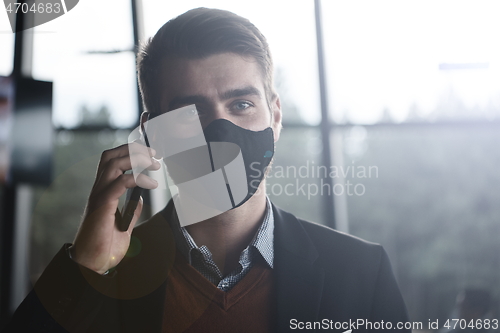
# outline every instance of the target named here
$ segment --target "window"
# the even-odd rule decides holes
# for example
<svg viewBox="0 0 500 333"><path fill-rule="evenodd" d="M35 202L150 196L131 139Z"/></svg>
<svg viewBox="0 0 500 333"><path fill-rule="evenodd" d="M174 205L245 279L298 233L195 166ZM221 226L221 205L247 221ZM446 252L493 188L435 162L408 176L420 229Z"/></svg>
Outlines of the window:
<svg viewBox="0 0 500 333"><path fill-rule="evenodd" d="M7 76L11 74L13 66L14 44L14 34L12 34L11 27L6 14L5 14L0 17L0 45L2 46L0 52L0 75Z"/></svg>
<svg viewBox="0 0 500 333"><path fill-rule="evenodd" d="M117 128L127 128L136 124L138 111L137 88L135 73L135 62L131 7L129 1L104 1L91 0L78 2L77 7L55 20L34 28L34 44L33 75L34 79L54 81L54 98L53 121L56 127L72 128L82 125L107 125Z"/></svg>
<svg viewBox="0 0 500 333"><path fill-rule="evenodd" d="M350 233L383 245L388 252L413 321L441 320L449 318L457 295L462 289L471 287L485 289L493 296L500 294L500 251L498 189L500 179L495 166L500 163L500 155L494 147L500 139L500 47L492 41L500 37L500 24L495 15L500 8L497 2L420 1L412 3L396 1L323 1L323 17L329 93L335 138L332 143L337 145L336 161L349 171L343 181L362 184L365 193L342 196ZM368 174L369 167L377 173Z"/></svg>

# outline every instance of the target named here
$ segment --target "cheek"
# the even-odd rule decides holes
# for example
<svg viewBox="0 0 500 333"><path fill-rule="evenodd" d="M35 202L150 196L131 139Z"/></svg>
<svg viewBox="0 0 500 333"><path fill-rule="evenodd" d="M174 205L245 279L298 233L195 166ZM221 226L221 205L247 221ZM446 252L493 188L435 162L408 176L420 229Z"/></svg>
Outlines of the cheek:
<svg viewBox="0 0 500 333"><path fill-rule="evenodd" d="M243 118L244 125L239 125L239 126L255 131L261 131L271 126L271 115L267 107L262 107L257 110L251 116Z"/></svg>

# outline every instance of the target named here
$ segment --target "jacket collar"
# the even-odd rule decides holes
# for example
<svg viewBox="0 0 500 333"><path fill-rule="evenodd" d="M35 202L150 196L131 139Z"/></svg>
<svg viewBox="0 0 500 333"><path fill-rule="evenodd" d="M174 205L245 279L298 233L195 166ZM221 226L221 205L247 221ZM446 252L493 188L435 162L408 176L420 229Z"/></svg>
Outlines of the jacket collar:
<svg viewBox="0 0 500 333"><path fill-rule="evenodd" d="M275 239L276 243L275 247L279 247L292 255L302 259L311 264L315 262L319 255L314 244L306 232L303 226L295 216L278 208L276 205L272 204L272 207L275 218Z"/></svg>

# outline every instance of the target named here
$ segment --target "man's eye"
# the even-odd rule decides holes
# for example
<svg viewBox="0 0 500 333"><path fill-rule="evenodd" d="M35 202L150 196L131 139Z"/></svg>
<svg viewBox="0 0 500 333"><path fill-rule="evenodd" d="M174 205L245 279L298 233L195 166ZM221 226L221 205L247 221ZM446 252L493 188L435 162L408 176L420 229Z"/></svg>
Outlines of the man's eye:
<svg viewBox="0 0 500 333"><path fill-rule="evenodd" d="M190 109L181 113L181 118L185 120L189 120L194 119L199 117L199 112L195 109Z"/></svg>
<svg viewBox="0 0 500 333"><path fill-rule="evenodd" d="M250 103L245 101L241 101L233 104L233 109L237 110L238 111L242 111L248 109L248 108L254 106Z"/></svg>

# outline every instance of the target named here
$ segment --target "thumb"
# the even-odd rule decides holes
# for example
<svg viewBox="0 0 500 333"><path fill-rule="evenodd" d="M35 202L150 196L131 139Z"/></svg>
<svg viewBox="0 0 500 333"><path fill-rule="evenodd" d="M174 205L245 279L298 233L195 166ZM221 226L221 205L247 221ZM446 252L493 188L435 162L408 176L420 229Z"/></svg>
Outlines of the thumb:
<svg viewBox="0 0 500 333"><path fill-rule="evenodd" d="M140 217L143 207L143 200L142 196L140 196L139 201L137 205L136 209L134 212L134 216L132 219L128 229L127 231L130 235L132 232L132 231Z"/></svg>

